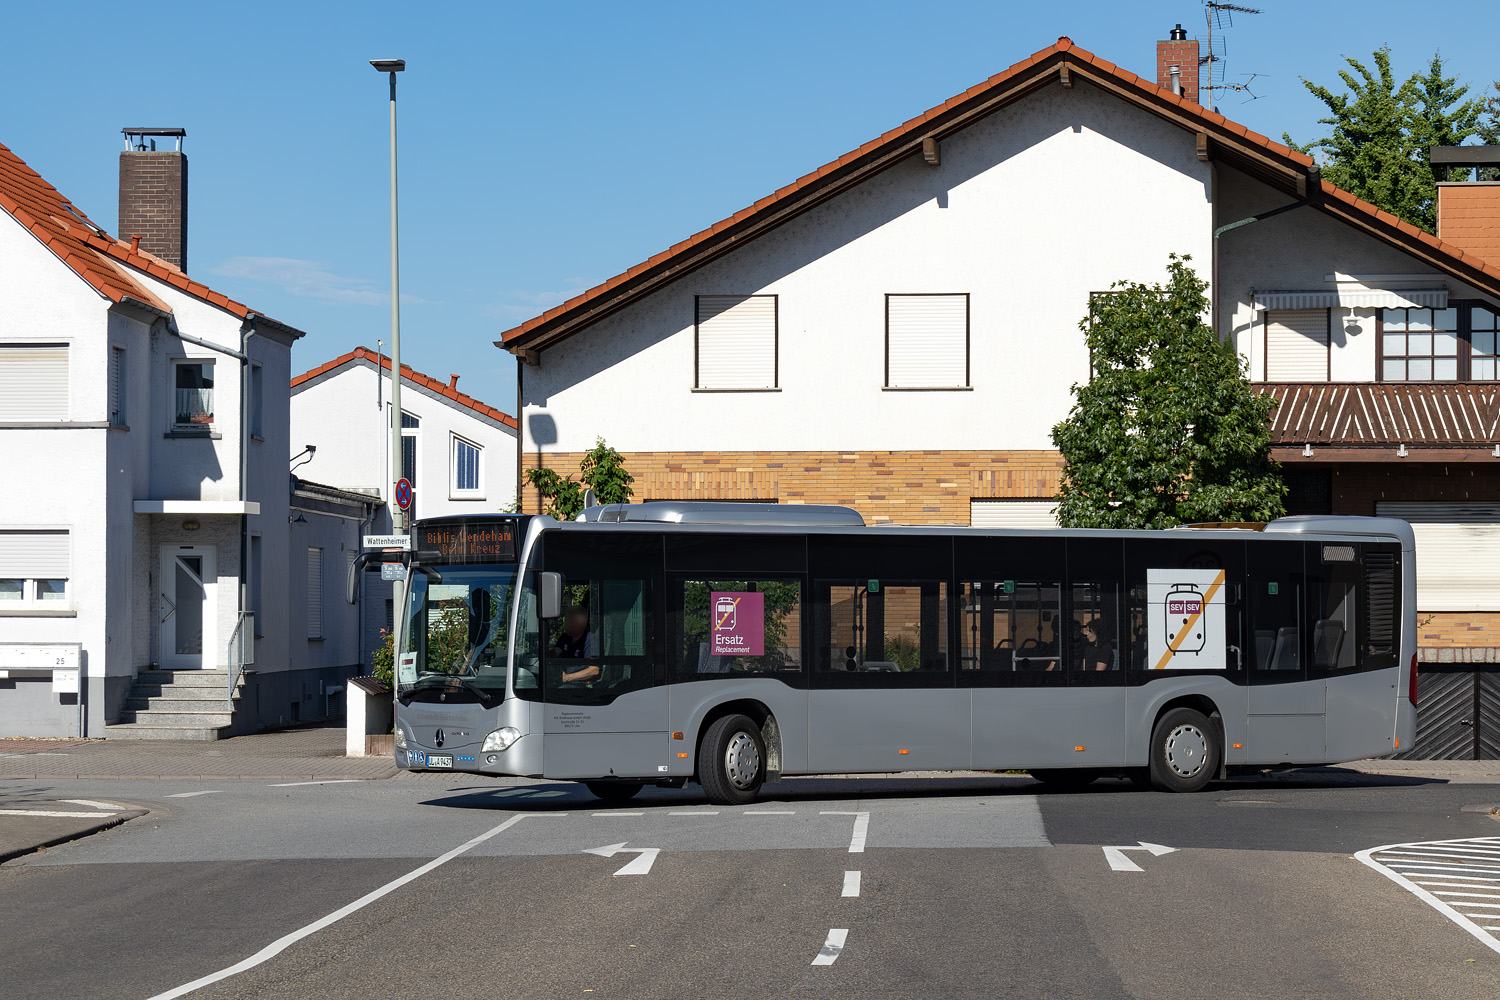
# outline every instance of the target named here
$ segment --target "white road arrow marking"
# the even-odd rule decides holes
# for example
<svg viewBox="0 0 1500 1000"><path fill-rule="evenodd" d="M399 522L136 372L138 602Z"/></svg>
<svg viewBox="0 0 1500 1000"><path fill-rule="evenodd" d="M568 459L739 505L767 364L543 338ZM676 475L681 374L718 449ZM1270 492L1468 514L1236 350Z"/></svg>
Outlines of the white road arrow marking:
<svg viewBox="0 0 1500 1000"><path fill-rule="evenodd" d="M1101 847L1113 871L1145 871L1125 856L1124 851L1144 850L1148 851L1154 856L1159 856L1177 851L1175 848L1140 841L1137 845L1115 846Z"/></svg>
<svg viewBox="0 0 1500 1000"><path fill-rule="evenodd" d="M649 873L660 850L659 848L628 848L625 842L587 850L583 852L610 858L620 852L637 852L639 856L613 874L617 876L634 875L643 875Z"/></svg>

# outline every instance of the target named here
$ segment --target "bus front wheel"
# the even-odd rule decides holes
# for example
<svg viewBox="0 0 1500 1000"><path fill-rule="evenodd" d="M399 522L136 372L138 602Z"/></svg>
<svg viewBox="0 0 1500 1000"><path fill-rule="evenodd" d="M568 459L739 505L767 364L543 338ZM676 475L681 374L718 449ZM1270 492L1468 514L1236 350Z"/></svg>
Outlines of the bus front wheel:
<svg viewBox="0 0 1500 1000"><path fill-rule="evenodd" d="M700 743L697 765L698 780L710 802L723 805L739 805L755 801L765 775L766 748L760 728L747 716L735 714L723 717L711 724Z"/></svg>
<svg viewBox="0 0 1500 1000"><path fill-rule="evenodd" d="M1173 792L1194 792L1203 789L1218 771L1222 751L1214 727L1206 716L1194 709L1179 707L1165 713L1154 726L1151 741L1149 768L1151 785L1159 790Z"/></svg>

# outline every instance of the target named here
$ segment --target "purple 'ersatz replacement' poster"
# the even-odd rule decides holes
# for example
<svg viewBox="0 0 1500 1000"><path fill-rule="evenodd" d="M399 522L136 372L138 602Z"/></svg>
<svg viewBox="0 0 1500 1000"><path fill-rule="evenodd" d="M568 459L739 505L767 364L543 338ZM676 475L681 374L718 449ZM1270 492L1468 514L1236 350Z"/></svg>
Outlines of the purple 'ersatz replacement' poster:
<svg viewBox="0 0 1500 1000"><path fill-rule="evenodd" d="M759 656L764 654L764 595L757 592L712 592L710 596L710 612L712 627L711 651L713 655L732 655Z"/></svg>

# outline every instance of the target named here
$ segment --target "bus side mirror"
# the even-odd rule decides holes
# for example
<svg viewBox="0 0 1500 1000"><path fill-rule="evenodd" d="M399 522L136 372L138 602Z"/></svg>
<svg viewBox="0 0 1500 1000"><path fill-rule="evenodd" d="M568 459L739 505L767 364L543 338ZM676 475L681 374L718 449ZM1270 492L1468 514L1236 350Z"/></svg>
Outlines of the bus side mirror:
<svg viewBox="0 0 1500 1000"><path fill-rule="evenodd" d="M351 605L358 604L358 583L359 575L371 561L372 553L360 553L349 565L346 582L346 602Z"/></svg>
<svg viewBox="0 0 1500 1000"><path fill-rule="evenodd" d="M562 603L563 579L561 573L544 571L538 574L538 616L542 619L554 619L562 616Z"/></svg>

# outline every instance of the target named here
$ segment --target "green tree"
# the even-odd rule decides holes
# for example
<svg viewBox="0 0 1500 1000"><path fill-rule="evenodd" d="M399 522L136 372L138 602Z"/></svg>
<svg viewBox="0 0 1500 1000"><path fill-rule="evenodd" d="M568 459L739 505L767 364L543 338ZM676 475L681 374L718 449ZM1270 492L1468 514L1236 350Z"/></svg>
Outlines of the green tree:
<svg viewBox="0 0 1500 1000"><path fill-rule="evenodd" d="M528 469L525 474L526 483L536 488L545 502L545 512L559 520L572 520L583 510L585 490L591 489L601 504L627 503L634 494L630 484L635 480L625 467L623 457L600 437L593 448L581 459L579 479L565 477L550 468Z"/></svg>
<svg viewBox="0 0 1500 1000"><path fill-rule="evenodd" d="M1269 417L1275 401L1248 384L1246 364L1228 343L1220 343L1205 323L1207 285L1189 266L1190 257L1172 254L1166 284L1115 283L1110 293L1097 297L1082 324L1092 361L1093 376L1087 384L1073 386L1075 402L1067 418L1052 429L1052 438L1066 462L1059 494L1058 517L1065 527L1158 528L1203 521L1265 521L1283 515L1285 490L1277 464L1269 458Z"/></svg>
<svg viewBox="0 0 1500 1000"><path fill-rule="evenodd" d="M1435 54L1427 70L1398 83L1391 66L1389 46L1373 52L1374 69L1351 57L1344 57L1349 68L1338 73L1350 93L1340 95L1303 77L1302 84L1328 108L1330 115L1318 121L1331 127L1332 135L1300 146L1284 132L1283 139L1291 147L1307 154L1321 153L1323 177L1335 185L1427 231L1435 231L1435 181L1448 179L1448 168L1432 168L1429 150L1430 145L1458 145L1474 134L1485 108L1482 100L1463 100L1470 88L1445 75L1441 54Z"/></svg>

